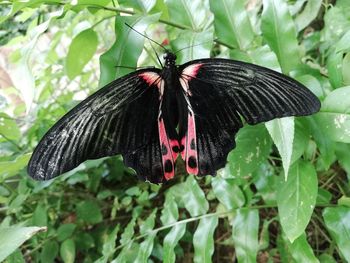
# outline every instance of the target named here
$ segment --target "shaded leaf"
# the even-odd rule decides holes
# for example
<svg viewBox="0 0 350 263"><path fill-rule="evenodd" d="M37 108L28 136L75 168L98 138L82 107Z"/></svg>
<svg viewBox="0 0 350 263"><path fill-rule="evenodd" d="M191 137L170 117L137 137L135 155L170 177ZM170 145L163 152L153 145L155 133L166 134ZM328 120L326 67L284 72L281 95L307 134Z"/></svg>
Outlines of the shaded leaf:
<svg viewBox="0 0 350 263"><path fill-rule="evenodd" d="M236 148L228 154L228 158L230 170L233 175L238 177L247 175L251 173L258 168L261 163L265 161L270 152L271 146L271 140L269 135L264 125L260 125L250 126L246 126L239 130L236 139Z"/></svg>
<svg viewBox="0 0 350 263"><path fill-rule="evenodd" d="M313 250L309 243L307 241L305 233L301 235L295 240L291 244L289 240L284 241L286 242L289 249L291 255L296 262L306 262L315 263L319 262L315 255L314 254Z"/></svg>
<svg viewBox="0 0 350 263"><path fill-rule="evenodd" d="M73 239L67 239L61 244L60 251L60 255L62 259L65 263L73 263L75 260L75 252L76 254L75 247L75 241L74 243Z"/></svg>
<svg viewBox="0 0 350 263"><path fill-rule="evenodd" d="M55 241L46 241L44 245L40 255L40 258L41 262L49 263L54 262L54 261L58 254L59 250L59 246L57 242Z"/></svg>
<svg viewBox="0 0 350 263"><path fill-rule="evenodd" d="M89 224L95 224L101 222L103 218L100 208L96 202L92 200L87 200L89 201L83 201L77 205L77 217L85 222Z"/></svg>

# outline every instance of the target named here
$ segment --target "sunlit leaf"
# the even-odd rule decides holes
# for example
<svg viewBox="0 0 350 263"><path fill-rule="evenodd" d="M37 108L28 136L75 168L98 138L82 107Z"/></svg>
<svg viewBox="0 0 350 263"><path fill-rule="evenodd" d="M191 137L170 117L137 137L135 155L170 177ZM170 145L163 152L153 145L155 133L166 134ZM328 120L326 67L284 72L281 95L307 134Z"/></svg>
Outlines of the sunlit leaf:
<svg viewBox="0 0 350 263"><path fill-rule="evenodd" d="M186 225L187 224L183 223L181 224L177 224L171 228L171 229L167 235L165 236L163 246L163 259L165 263L171 263L175 262L176 256L174 250L175 247L178 243L185 233L186 229Z"/></svg>
<svg viewBox="0 0 350 263"><path fill-rule="evenodd" d="M46 227L17 227L13 226L15 227L1 228L0 229L0 261L2 261L13 252L27 240L39 232L46 231Z"/></svg>
<svg viewBox="0 0 350 263"><path fill-rule="evenodd" d="M256 260L258 249L258 239L259 221L259 217L258 210L239 209L235 215L232 222L232 236L234 243L235 249L237 256L238 262L256 262Z"/></svg>
<svg viewBox="0 0 350 263"><path fill-rule="evenodd" d="M297 37L294 21L293 21L288 9L286 1L282 0L263 0L263 9L261 27L264 39L266 40L271 49L275 52L277 56L283 72L288 73L292 70L296 68L300 61L299 56Z"/></svg>
<svg viewBox="0 0 350 263"><path fill-rule="evenodd" d="M287 178L292 156L293 149L294 129L294 117L288 117L286 118L277 119L267 122L265 125L270 134L272 139L277 147L278 151L281 156L284 170L285 178Z"/></svg>
<svg viewBox="0 0 350 263"><path fill-rule="evenodd" d="M284 233L287 235L288 239L292 242L302 234L310 220L316 202L318 186L317 175L314 167L310 163L303 161L299 161L292 166L286 182L281 175L277 189L277 201L280 220Z"/></svg>
<svg viewBox="0 0 350 263"><path fill-rule="evenodd" d="M326 225L328 229L340 250L342 254L345 259L350 259L350 249L349 251L350 243L350 208L346 207L333 207L335 208L328 207L323 212L323 216Z"/></svg>
<svg viewBox="0 0 350 263"><path fill-rule="evenodd" d="M211 258L214 252L214 232L218 224L218 217L214 216L210 216L212 217L208 217L200 219L199 224L193 236L194 254L194 262L202 263L203 262L212 262Z"/></svg>
<svg viewBox="0 0 350 263"><path fill-rule="evenodd" d="M216 177L212 178L212 184L213 190L215 195L221 203L225 205L225 207L229 210L239 207L243 206L245 199L244 195L241 189L237 186L233 180L221 178L222 177Z"/></svg>
<svg viewBox="0 0 350 263"><path fill-rule="evenodd" d="M204 214L208 211L209 207L208 201L206 199L204 193L193 176L192 175L187 177L187 179L185 184L186 190L183 196L183 201L186 208L188 210L192 217L193 217Z"/></svg>
<svg viewBox="0 0 350 263"><path fill-rule="evenodd" d="M66 69L68 77L72 79L79 75L82 71L84 67L91 59L95 53L97 48L98 42L98 37L96 32L91 28L89 28L79 33L72 41L69 47L68 53L66 59Z"/></svg>
<svg viewBox="0 0 350 263"><path fill-rule="evenodd" d="M61 244L60 251L60 255L64 263L72 263L75 261L76 251L75 243L73 239L67 239Z"/></svg>

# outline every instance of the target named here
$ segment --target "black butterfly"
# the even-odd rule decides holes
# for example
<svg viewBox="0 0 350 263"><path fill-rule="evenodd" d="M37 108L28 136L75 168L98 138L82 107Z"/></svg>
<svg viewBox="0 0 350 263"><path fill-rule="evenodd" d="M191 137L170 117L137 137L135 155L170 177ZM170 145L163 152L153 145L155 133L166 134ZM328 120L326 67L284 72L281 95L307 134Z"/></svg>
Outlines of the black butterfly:
<svg viewBox="0 0 350 263"><path fill-rule="evenodd" d="M204 59L194 60L179 66L175 65L176 55L168 51L164 56L165 65L162 69L150 68L135 71L110 83L83 101L64 116L51 128L39 143L34 152L29 163L28 172L31 177L40 180L50 179L74 168L87 159L92 159L119 154L123 156L125 164L135 169L138 176L153 183L160 183L174 177L176 159L179 153L185 161L188 174L209 175L225 165L228 153L235 147L234 136L242 126L241 115L250 125L281 117L309 115L318 111L320 107L320 103L316 96L301 84L291 78L263 67L247 63L225 59Z"/></svg>

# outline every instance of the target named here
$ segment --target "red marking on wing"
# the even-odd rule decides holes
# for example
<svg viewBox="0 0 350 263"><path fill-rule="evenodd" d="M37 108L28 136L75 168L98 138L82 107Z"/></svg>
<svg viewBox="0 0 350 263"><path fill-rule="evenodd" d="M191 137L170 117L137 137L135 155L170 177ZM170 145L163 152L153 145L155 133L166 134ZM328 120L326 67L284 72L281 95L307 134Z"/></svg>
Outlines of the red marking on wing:
<svg viewBox="0 0 350 263"><path fill-rule="evenodd" d="M168 180L174 177L175 173L174 159L175 161L178 153L173 152L172 147L176 145L177 144L178 146L178 142L174 140L170 140L167 135L163 119L158 119L159 138L160 142L162 158L163 172L164 170L164 177Z"/></svg>
<svg viewBox="0 0 350 263"><path fill-rule="evenodd" d="M186 163L186 169L189 174L193 174L197 175L199 171L198 166L198 156L197 147L196 132L195 121L193 112L190 109L188 115L188 120L187 133L185 137L181 140L182 144L184 141L184 149L182 153L181 154Z"/></svg>

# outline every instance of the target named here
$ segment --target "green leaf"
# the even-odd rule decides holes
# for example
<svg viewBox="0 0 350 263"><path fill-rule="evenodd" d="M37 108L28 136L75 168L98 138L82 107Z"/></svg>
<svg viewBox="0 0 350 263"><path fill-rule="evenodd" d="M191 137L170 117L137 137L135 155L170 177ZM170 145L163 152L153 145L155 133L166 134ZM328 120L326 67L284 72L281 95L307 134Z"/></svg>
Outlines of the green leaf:
<svg viewBox="0 0 350 263"><path fill-rule="evenodd" d="M32 219L32 224L38 226L46 226L47 224L47 209L44 205L44 204L39 203L34 211Z"/></svg>
<svg viewBox="0 0 350 263"><path fill-rule="evenodd" d="M158 20L159 14L143 17L134 16L130 17L124 16L117 16L115 23L115 33L117 37L115 42L110 49L100 56L100 68L101 72L99 86L101 87L109 83L117 78L130 72L132 70L121 67L116 67L119 66L136 67L138 59L142 51L145 38L133 30L127 27L125 23L129 24L131 26L136 30L143 33L150 24Z"/></svg>
<svg viewBox="0 0 350 263"><path fill-rule="evenodd" d="M75 241L74 243L73 239L67 239L61 244L60 251L60 255L64 263L74 263L75 259Z"/></svg>
<svg viewBox="0 0 350 263"><path fill-rule="evenodd" d="M350 100L348 99L350 95L350 86L346 86L335 90L328 94L322 105L321 112L316 115L315 118L319 126L322 130L324 135L328 136L332 140L338 142L350 143Z"/></svg>
<svg viewBox="0 0 350 263"><path fill-rule="evenodd" d="M350 249L349 251L350 243L350 208L346 207L340 207L330 208L331 207L324 209L323 213L323 217L327 228L335 241L342 254L345 259L350 259Z"/></svg>
<svg viewBox="0 0 350 263"><path fill-rule="evenodd" d="M266 160L270 152L271 146L271 140L265 127L261 125L250 126L246 126L239 130L236 139L236 147L228 156L230 170L232 174L238 177L245 176L251 173L258 168L261 163Z"/></svg>
<svg viewBox="0 0 350 263"><path fill-rule="evenodd" d="M153 229L155 224L155 219L157 211L155 208L145 221L140 224L140 234L145 234Z"/></svg>
<svg viewBox="0 0 350 263"><path fill-rule="evenodd" d="M303 154L308 144L310 136L310 131L308 126L308 122L303 119L295 119L295 129L293 143L293 147L291 159L291 164L292 164L300 158Z"/></svg>
<svg viewBox="0 0 350 263"><path fill-rule="evenodd" d="M217 176L218 177L213 177L211 181L212 183L212 187L215 195L218 199L226 208L226 209L231 210L235 208L243 206L245 202L245 197L243 192L242 191L232 179L225 179L221 177Z"/></svg>
<svg viewBox="0 0 350 263"><path fill-rule="evenodd" d="M282 160L283 167L284 169L285 179L287 179L288 175L289 168L291 163L291 159L293 150L294 128L294 117L287 117L285 118L277 119L264 123L281 156Z"/></svg>
<svg viewBox="0 0 350 263"><path fill-rule="evenodd" d="M54 262L54 261L58 254L59 248L59 246L57 242L52 240L45 242L45 243L41 252L40 257L41 262L49 263Z"/></svg>
<svg viewBox="0 0 350 263"><path fill-rule="evenodd" d="M8 115L4 113L0 113L0 142L10 140L18 141L20 139L21 135L19 128L16 122Z"/></svg>
<svg viewBox="0 0 350 263"><path fill-rule="evenodd" d="M168 192L166 195L166 198L164 203L164 207L161 213L162 213L161 217L160 218L163 225L167 225L173 223L177 221L179 215L178 214L178 207L174 197L171 193L172 192Z"/></svg>
<svg viewBox="0 0 350 263"><path fill-rule="evenodd" d="M349 52L350 50L350 31L349 31L345 33L337 43L336 41L335 48L335 52L339 53L340 52Z"/></svg>
<svg viewBox="0 0 350 263"><path fill-rule="evenodd" d="M315 263L319 262L315 255L314 256L313 250L309 243L307 241L305 233L301 235L292 243L287 240L285 240L286 243L289 249L291 255L296 262L302 262Z"/></svg>
<svg viewBox="0 0 350 263"><path fill-rule="evenodd" d="M289 12L288 7L286 1L282 0L263 0L263 9L261 26L262 34L264 38L273 51L275 52L277 56L283 72L288 73L297 67L300 61L299 50L296 31L294 22Z"/></svg>
<svg viewBox="0 0 350 263"><path fill-rule="evenodd" d="M25 154L17 157L15 160L11 161L6 161L0 162L0 183L4 181L6 179L13 176L17 175L22 169L26 167L31 155L32 154Z"/></svg>
<svg viewBox="0 0 350 263"><path fill-rule="evenodd" d="M343 53L337 53L333 51L328 57L327 60L327 67L329 78L329 80L332 85L332 87L336 89L342 86L343 86L342 64L343 60Z"/></svg>
<svg viewBox="0 0 350 263"><path fill-rule="evenodd" d="M57 240L61 242L71 237L73 233L76 228L76 224L70 223L68 224L64 224L60 225L57 231Z"/></svg>
<svg viewBox="0 0 350 263"><path fill-rule="evenodd" d="M215 32L220 41L224 42L224 43L235 47L241 50L245 50L250 45L254 38L254 33L249 19L248 14L245 8L245 2L238 0L210 0L210 9L214 14L214 18Z"/></svg>
<svg viewBox="0 0 350 263"><path fill-rule="evenodd" d="M190 29L193 29L193 31L199 31L205 27L212 22L213 16L206 7L205 2L201 0L194 0L190 1L180 0L165 0L165 4L167 5L170 19L173 22Z"/></svg>
<svg viewBox="0 0 350 263"><path fill-rule="evenodd" d="M14 226L12 227L0 228L0 262L2 261L12 253L27 240L39 232L46 231L46 227L18 227Z"/></svg>
<svg viewBox="0 0 350 263"><path fill-rule="evenodd" d="M109 258L114 254L115 250L117 235L119 231L120 225L118 224L111 232L111 233L107 235L106 239L104 241L102 249L102 257L98 259L98 261L94 263L100 262L98 263L107 262L108 262Z"/></svg>
<svg viewBox="0 0 350 263"><path fill-rule="evenodd" d="M289 240L292 242L303 233L310 220L316 202L318 187L317 175L314 167L306 161L299 161L292 166L286 182L281 176L277 188L277 201L281 225Z"/></svg>
<svg viewBox="0 0 350 263"><path fill-rule="evenodd" d="M166 263L174 263L176 258L176 256L174 250L179 241L183 236L185 234L186 228L186 224L184 223L179 223L174 226L171 229L167 235L165 236L163 246L163 262Z"/></svg>
<svg viewBox="0 0 350 263"><path fill-rule="evenodd" d="M188 30L183 30L177 38L171 42L172 49L176 51L180 50L182 51L177 53L177 63L181 64L192 60L210 56L210 54L214 37L213 34L213 30L207 30L200 32L195 32Z"/></svg>
<svg viewBox="0 0 350 263"><path fill-rule="evenodd" d="M346 54L343 59L342 70L343 84L346 85L350 85L350 73L349 75L350 69L350 52Z"/></svg>
<svg viewBox="0 0 350 263"><path fill-rule="evenodd" d="M306 27L316 18L322 5L322 0L308 0L302 12L297 16L295 20L296 26L298 30L299 31L303 30Z"/></svg>
<svg viewBox="0 0 350 263"><path fill-rule="evenodd" d="M156 235L156 233L149 233L145 240L141 243L139 248L138 250L138 254L136 259L135 262L140 263L147 262L147 261L150 256L152 252L154 243L154 239Z"/></svg>
<svg viewBox="0 0 350 263"><path fill-rule="evenodd" d="M100 208L96 202L92 200L87 200L89 201L84 201L80 202L77 206L77 215L78 219L83 220L85 223L90 224L96 224L102 221L103 217Z"/></svg>
<svg viewBox="0 0 350 263"><path fill-rule="evenodd" d="M201 218L198 226L193 236L194 256L193 261L201 263L204 262L212 262L211 258L214 252L214 232L218 224L218 217L216 216Z"/></svg>
<svg viewBox="0 0 350 263"><path fill-rule="evenodd" d="M189 175L186 181L184 187L185 185L186 190L183 196L183 200L185 207L192 217L198 216L204 214L208 211L209 207L209 205L205 197L204 193L198 184L193 175Z"/></svg>
<svg viewBox="0 0 350 263"><path fill-rule="evenodd" d="M66 59L66 68L67 74L70 79L73 79L80 74L87 63L91 60L97 49L98 41L98 37L95 31L91 27L81 32L76 36L73 39L69 47L68 53Z"/></svg>
<svg viewBox="0 0 350 263"><path fill-rule="evenodd" d="M256 262L256 258L258 250L258 241L259 219L259 215L258 210L239 209L233 219L232 224L232 236L234 243L237 256L238 262Z"/></svg>

